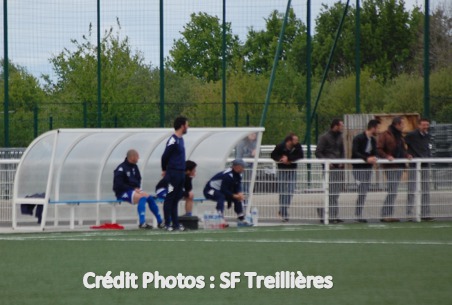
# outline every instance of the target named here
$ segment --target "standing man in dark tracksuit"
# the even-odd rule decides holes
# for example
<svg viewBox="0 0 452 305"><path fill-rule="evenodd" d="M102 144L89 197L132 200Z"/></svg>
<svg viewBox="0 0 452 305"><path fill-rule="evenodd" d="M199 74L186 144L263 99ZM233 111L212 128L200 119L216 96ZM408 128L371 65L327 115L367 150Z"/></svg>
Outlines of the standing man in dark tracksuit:
<svg viewBox="0 0 452 305"><path fill-rule="evenodd" d="M234 211L236 212L238 220L237 225L249 227L253 225L244 220L245 216L243 208L243 201L245 200L245 196L242 191L242 174L247 164L241 159L235 159L232 163L232 167L214 175L207 183L203 191L205 198L212 200L217 202L216 207L217 212L224 217L224 206L225 202L228 202L228 208L234 203Z"/></svg>
<svg viewBox="0 0 452 305"><path fill-rule="evenodd" d="M164 201L164 210L165 226L168 231L179 230L184 230L183 226L179 225L178 216L178 201L182 198L185 178L185 147L183 137L187 132L189 126L187 118L180 116L175 119L174 124L175 132L167 141L165 150L161 158L162 175L168 183L168 193Z"/></svg>
<svg viewBox="0 0 452 305"><path fill-rule="evenodd" d="M271 155L272 159L277 162L278 170L277 179L278 177L279 201L280 206L279 211L279 215L284 223L289 221L288 208L290 205L293 195L297 178L296 173L297 165L296 161L303 158L303 151L296 135L292 133L286 137L282 143L276 145Z"/></svg>
<svg viewBox="0 0 452 305"><path fill-rule="evenodd" d="M378 120L373 119L368 122L367 129L353 138L352 147L352 159L362 159L366 164L353 164L353 175L357 184L358 196L356 203L355 215L358 222L365 223L368 221L362 218L362 212L371 180L372 170L373 165L377 163L377 150L376 141L377 129L379 124Z"/></svg>
<svg viewBox="0 0 452 305"><path fill-rule="evenodd" d="M137 204L137 208L139 217L139 228L144 229L152 229L152 226L146 223L145 218L146 203L148 203L149 208L156 218L160 229L164 227L162 219L160 215L158 207L153 197L149 195L141 189L141 175L137 163L139 159L139 155L137 151L132 149L127 152L125 160L114 170L113 190L118 199L126 201L132 204Z"/></svg>
<svg viewBox="0 0 452 305"><path fill-rule="evenodd" d="M417 129L408 133L405 137L405 141L408 147L408 153L415 158L431 158L431 152L430 148L431 142L431 138L429 132L430 123L428 119L422 118L419 122ZM429 193L430 186L429 163L422 163L421 166L421 220L426 221L430 221L435 220L430 217L430 207L429 203L430 199L430 191ZM412 217L414 201L414 195L416 188L416 163L410 163L409 177L408 182L408 193L407 216Z"/></svg>
<svg viewBox="0 0 452 305"><path fill-rule="evenodd" d="M320 136L316 149L315 155L319 159L345 159L345 154L342 134L344 129L344 124L342 120L338 119L333 119L329 131ZM331 163L329 170L329 218L332 223L339 223L343 222L341 219L337 218L339 210L338 203L339 195L343 188L344 180L344 164L336 163ZM323 218L323 209L319 209L319 216Z"/></svg>

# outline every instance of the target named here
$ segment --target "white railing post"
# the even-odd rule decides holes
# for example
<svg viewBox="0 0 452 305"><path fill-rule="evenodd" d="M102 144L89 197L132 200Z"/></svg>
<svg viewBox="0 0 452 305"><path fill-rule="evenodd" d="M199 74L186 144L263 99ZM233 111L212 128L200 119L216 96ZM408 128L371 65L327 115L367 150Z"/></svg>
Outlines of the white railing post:
<svg viewBox="0 0 452 305"><path fill-rule="evenodd" d="M423 164L419 161L416 161L415 183L416 187L415 186L414 202L415 206L414 208L416 221L419 222L421 221L421 208L422 188L421 186L422 182L422 172L421 164Z"/></svg>
<svg viewBox="0 0 452 305"><path fill-rule="evenodd" d="M330 184L329 182L330 178L330 164L331 164L329 160L326 160L324 164L324 182L323 180L324 188L324 206L323 217L323 221L325 225L329 224L329 205L330 205L329 201L329 197L330 189L329 190Z"/></svg>

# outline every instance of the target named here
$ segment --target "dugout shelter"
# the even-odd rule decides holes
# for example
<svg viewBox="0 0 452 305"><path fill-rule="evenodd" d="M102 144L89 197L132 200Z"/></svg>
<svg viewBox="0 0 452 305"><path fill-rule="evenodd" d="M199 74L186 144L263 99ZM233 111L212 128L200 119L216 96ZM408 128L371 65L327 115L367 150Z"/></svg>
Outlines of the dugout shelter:
<svg viewBox="0 0 452 305"><path fill-rule="evenodd" d="M76 204L81 205L85 203L96 206L99 214L99 204L116 201L112 188L114 168L125 159L126 153L129 149L136 149L141 157L138 163L143 180L142 189L150 193L154 192L155 186L161 177L161 157L168 139L174 133L174 129L166 128L155 129L61 129L49 131L35 139L25 151L18 166L15 179L12 204L13 212L13 229L17 229L20 222L20 205L29 204L42 207L42 219L40 224L34 227L44 230L47 222L53 219L56 225L58 218L58 203ZM198 164L196 177L193 182L194 192L202 196L202 189L210 177L227 166L227 162L238 142L252 133L257 133L256 151L259 151L264 127L250 127L248 128L190 128L184 138L187 159L193 160ZM253 186L257 166L258 154L254 158L252 180ZM42 194L41 198L34 194Z"/></svg>

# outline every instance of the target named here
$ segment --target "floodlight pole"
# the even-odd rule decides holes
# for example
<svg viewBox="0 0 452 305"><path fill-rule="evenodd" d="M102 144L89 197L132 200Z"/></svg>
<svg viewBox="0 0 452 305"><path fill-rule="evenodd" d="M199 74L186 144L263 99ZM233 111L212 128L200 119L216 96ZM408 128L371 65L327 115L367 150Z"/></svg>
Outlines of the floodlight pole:
<svg viewBox="0 0 452 305"><path fill-rule="evenodd" d="M425 11L424 16L425 20L424 25L424 107L423 116L428 119L430 118L430 70L429 55L430 27L429 4L429 0L425 0Z"/></svg>
<svg viewBox="0 0 452 305"><path fill-rule="evenodd" d="M164 127L165 121L165 91L164 84L165 79L164 74L164 34L163 29L164 31L164 19L163 12L164 14L163 7L163 0L160 0L159 16L160 24L160 75L159 73L160 79L160 127Z"/></svg>
<svg viewBox="0 0 452 305"><path fill-rule="evenodd" d="M226 127L226 0L223 0L223 14L222 19L223 17L222 26L222 111L223 127Z"/></svg>
<svg viewBox="0 0 452 305"><path fill-rule="evenodd" d="M10 143L9 142L9 68L8 45L8 22L7 18L8 14L7 5L7 0L3 0L3 21L4 28L3 32L4 36L4 95L4 147L9 147Z"/></svg>
<svg viewBox="0 0 452 305"><path fill-rule="evenodd" d="M101 129L102 123L102 109L101 78L101 37L100 26L101 28L100 21L100 0L97 0L97 127Z"/></svg>
<svg viewBox="0 0 452 305"><path fill-rule="evenodd" d="M312 79L312 67L311 63L312 49L311 26L311 1L307 0L307 26L306 49L306 66L307 70L306 83L306 128L305 144L307 145L307 158L310 159L311 157L311 131L312 127L311 110L311 101ZM310 175L310 171L308 171L308 175ZM307 165L310 166L310 164Z"/></svg>
<svg viewBox="0 0 452 305"><path fill-rule="evenodd" d="M361 113L360 102L360 47L360 0L356 0L356 5L355 28L355 62L356 80L355 91L356 89L355 104L355 110L357 114Z"/></svg>
<svg viewBox="0 0 452 305"><path fill-rule="evenodd" d="M281 52L284 35L288 17L291 5L291 0L288 0L286 11L282 26L279 37L277 48L274 59L269 85L267 91L264 107L260 123L260 126L264 126L269 103L276 72L277 67L279 59L279 56Z"/></svg>

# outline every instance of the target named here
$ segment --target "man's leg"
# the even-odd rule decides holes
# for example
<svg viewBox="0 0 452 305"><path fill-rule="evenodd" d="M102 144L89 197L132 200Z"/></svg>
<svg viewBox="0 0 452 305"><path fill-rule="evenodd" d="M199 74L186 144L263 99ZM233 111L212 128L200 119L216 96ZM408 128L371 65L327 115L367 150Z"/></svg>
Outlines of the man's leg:
<svg viewBox="0 0 452 305"><path fill-rule="evenodd" d="M408 170L408 191L407 202L406 213L408 217L412 217L413 213L413 209L415 196L416 186L416 168L412 166L411 167L411 163L410 166Z"/></svg>
<svg viewBox="0 0 452 305"><path fill-rule="evenodd" d="M146 200L148 203L149 208L152 213L153 213L157 220L158 226L161 227L162 227L163 221L159 211L158 205L156 203L153 197L152 196L148 196Z"/></svg>
<svg viewBox="0 0 452 305"><path fill-rule="evenodd" d="M387 180L387 191L388 193L384 202L384 204L382 210L382 217L384 218L391 217L393 214L394 204L397 194L398 188L402 173L403 173L401 169L397 168L389 170L386 170L385 173Z"/></svg>
<svg viewBox="0 0 452 305"><path fill-rule="evenodd" d="M242 221L243 221L245 216L243 207L243 203L240 201L235 200L233 201L234 205L234 210L237 215L237 218Z"/></svg>
<svg viewBox="0 0 452 305"><path fill-rule="evenodd" d="M372 171L368 169L361 169L353 171L353 174L355 178L357 185L358 196L357 198L355 211L355 215L358 219L362 219L362 213L367 195L370 184L370 182Z"/></svg>
<svg viewBox="0 0 452 305"><path fill-rule="evenodd" d="M192 216L194 200L194 195L193 191L191 191L187 194L189 195L185 197L185 215L188 216Z"/></svg>
<svg viewBox="0 0 452 305"><path fill-rule="evenodd" d="M279 211L279 215L284 219L282 220L287 219L288 215L287 210L288 203L290 199L290 197L288 193L289 192L288 179L288 174L287 170L280 170L278 171L279 193L279 202L280 206Z"/></svg>
<svg viewBox="0 0 452 305"><path fill-rule="evenodd" d="M421 216L422 218L426 218L430 217L430 168L428 167L423 167L421 173L421 189L422 193L421 198Z"/></svg>
<svg viewBox="0 0 452 305"><path fill-rule="evenodd" d="M335 169L330 171L329 192L330 192L329 199L329 216L331 220L333 220L337 219L339 207L338 206L338 200L340 192L341 191L343 182L341 176L342 178L342 171L340 170Z"/></svg>

